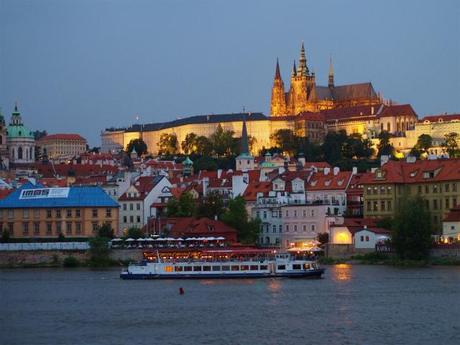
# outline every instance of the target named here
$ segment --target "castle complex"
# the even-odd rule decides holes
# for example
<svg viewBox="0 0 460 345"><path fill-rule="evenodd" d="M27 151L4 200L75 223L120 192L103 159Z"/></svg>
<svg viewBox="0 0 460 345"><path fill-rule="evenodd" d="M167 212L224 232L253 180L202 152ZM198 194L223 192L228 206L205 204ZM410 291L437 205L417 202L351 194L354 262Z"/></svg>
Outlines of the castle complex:
<svg viewBox="0 0 460 345"><path fill-rule="evenodd" d="M132 139L142 138L147 145L150 153L157 154L159 139L163 133L176 135L178 143L182 142L188 133L209 137L220 126L225 130L232 130L237 138L242 135L243 119L246 119L246 127L248 135L256 139L252 146L252 154L257 154L260 149L273 146L272 136L278 129L291 129L296 135L309 138L311 142L321 143L327 132L345 130L347 134L358 133L367 138L376 138L383 129L397 137L403 137L406 131L414 129L418 116L409 104L396 105L383 101L370 82L335 86L334 73L331 60L327 87L316 85L315 74L309 70L303 43L298 64L294 63L291 76L289 89L286 93L277 60L271 96L270 117L260 113L205 115L193 116L164 123L138 124L125 128L109 128L101 133L102 147L103 152L115 152L125 148Z"/></svg>
<svg viewBox="0 0 460 345"><path fill-rule="evenodd" d="M289 92L285 92L284 84L281 75L278 61L277 60L271 100L271 116L296 115L302 112L317 112L323 110L355 106L361 106L365 105L369 106L381 104L382 100L375 92L371 83L365 83L335 86L334 81L334 73L331 59L330 63L328 81L328 86L320 86L316 85L315 72L310 72L308 67L303 42L302 44L298 67L294 61L291 75Z"/></svg>

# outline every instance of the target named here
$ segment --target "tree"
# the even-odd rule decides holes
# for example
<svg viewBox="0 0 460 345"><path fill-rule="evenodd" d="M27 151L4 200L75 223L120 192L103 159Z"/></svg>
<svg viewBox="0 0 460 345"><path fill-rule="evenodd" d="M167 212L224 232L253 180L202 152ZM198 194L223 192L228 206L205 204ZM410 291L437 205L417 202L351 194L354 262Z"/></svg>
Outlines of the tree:
<svg viewBox="0 0 460 345"><path fill-rule="evenodd" d="M212 158L207 155L204 155L204 156L198 159L194 160L194 171L198 172L199 171L204 170L213 171L217 170L218 167L216 161Z"/></svg>
<svg viewBox="0 0 460 345"><path fill-rule="evenodd" d="M157 144L159 148L159 154L162 155L176 155L178 152L178 142L176 134L174 134L162 133L160 136L158 144Z"/></svg>
<svg viewBox="0 0 460 345"><path fill-rule="evenodd" d="M456 158L460 157L460 150L458 144L458 133L454 132L452 132L445 135L445 142L443 145L448 153L450 158Z"/></svg>
<svg viewBox="0 0 460 345"><path fill-rule="evenodd" d="M127 230L126 235L129 238L133 238L135 239L144 237L144 233L140 228L134 227L132 227Z"/></svg>
<svg viewBox="0 0 460 345"><path fill-rule="evenodd" d="M386 131L382 131L379 135L379 144L377 145L378 151L378 155L379 159L382 155L387 155L393 157L394 155L394 151L395 151L393 146L390 142L391 135L390 133Z"/></svg>
<svg viewBox="0 0 460 345"><path fill-rule="evenodd" d="M181 144L182 149L185 154L191 154L196 153L198 149L197 146L197 142L198 136L194 133L192 132L187 134L184 140Z"/></svg>
<svg viewBox="0 0 460 345"><path fill-rule="evenodd" d="M417 149L424 153L427 153L430 147L431 149L432 145L432 138L430 135L426 134L423 134L418 137L417 142L415 146Z"/></svg>
<svg viewBox="0 0 460 345"><path fill-rule="evenodd" d="M363 139L361 134L357 133L354 133L347 137L345 141L342 145L342 154L345 159L361 159L365 158L366 159L370 157L373 153L372 144L369 139Z"/></svg>
<svg viewBox="0 0 460 345"><path fill-rule="evenodd" d="M342 148L347 139L346 131L342 130L338 132L331 132L327 133L324 142L322 146L322 152L323 150L325 160L330 164L335 165L343 159L343 152Z"/></svg>
<svg viewBox="0 0 460 345"><path fill-rule="evenodd" d="M222 196L216 191L210 191L203 199L198 209L198 216L213 219L216 217L219 218L223 214L224 210L224 204Z"/></svg>
<svg viewBox="0 0 460 345"><path fill-rule="evenodd" d="M222 126L219 124L215 132L211 135L209 139L212 146L214 152L218 157L222 156L226 156L234 154L235 150L235 144L233 136L235 131L227 130L223 130Z"/></svg>
<svg viewBox="0 0 460 345"><path fill-rule="evenodd" d="M279 147L282 151L287 153L293 155L297 153L299 149L299 137L296 136L292 130L288 129L280 129L271 135L270 139L274 142L276 147Z"/></svg>
<svg viewBox="0 0 460 345"><path fill-rule="evenodd" d="M91 266L96 267L103 267L107 266L112 262L109 256L109 252L108 242L107 238L101 237L94 237L89 240L90 250L89 248L90 258L89 262Z"/></svg>
<svg viewBox="0 0 460 345"><path fill-rule="evenodd" d="M128 144L126 150L126 151L129 155L133 150L135 150L139 158L142 155L147 153L147 150L148 148L146 144L143 140L144 139L137 138L136 139L132 139Z"/></svg>
<svg viewBox="0 0 460 345"><path fill-rule="evenodd" d="M167 213L168 217L190 217L194 215L196 210L196 204L191 193L187 192L182 193L179 199L173 198L170 199L167 204Z"/></svg>
<svg viewBox="0 0 460 345"><path fill-rule="evenodd" d="M325 232L321 233L319 233L317 237L317 239L321 244L325 244L329 242L329 233Z"/></svg>
<svg viewBox="0 0 460 345"><path fill-rule="evenodd" d="M110 224L106 223L104 224L98 228L98 237L104 237L102 238L112 239L114 236L114 232Z"/></svg>
<svg viewBox="0 0 460 345"><path fill-rule="evenodd" d="M430 213L426 205L425 200L418 196L413 198L406 198L402 199L394 220L392 223L392 244L395 249L398 256L402 259L407 259L418 260L428 258L432 242L431 236L432 232L431 220Z"/></svg>
<svg viewBox="0 0 460 345"><path fill-rule="evenodd" d="M10 234L8 230L4 229L3 229L1 237L1 242L4 243L8 243L10 238Z"/></svg>
<svg viewBox="0 0 460 345"><path fill-rule="evenodd" d="M239 242L247 244L255 244L259 236L260 230L260 219L250 220L247 212L246 205L244 198L239 196L234 199L231 199L228 204L228 208L222 216L222 221L228 225L234 228L238 231L238 238Z"/></svg>

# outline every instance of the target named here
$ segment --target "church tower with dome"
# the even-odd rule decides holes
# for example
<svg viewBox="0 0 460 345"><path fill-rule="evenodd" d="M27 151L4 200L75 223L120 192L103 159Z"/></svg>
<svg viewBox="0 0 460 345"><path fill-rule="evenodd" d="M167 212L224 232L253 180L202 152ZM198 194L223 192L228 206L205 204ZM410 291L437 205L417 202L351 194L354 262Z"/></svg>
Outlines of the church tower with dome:
<svg viewBox="0 0 460 345"><path fill-rule="evenodd" d="M9 163L23 164L32 163L35 161L35 142L33 133L23 124L21 115L16 104L12 114L10 123L7 129L7 145L9 153Z"/></svg>

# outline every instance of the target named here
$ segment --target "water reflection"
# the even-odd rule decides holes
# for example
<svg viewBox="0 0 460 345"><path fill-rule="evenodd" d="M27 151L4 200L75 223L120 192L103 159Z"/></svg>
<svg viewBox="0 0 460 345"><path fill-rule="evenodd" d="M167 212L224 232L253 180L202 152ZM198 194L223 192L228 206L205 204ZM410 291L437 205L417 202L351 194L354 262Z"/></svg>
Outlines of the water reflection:
<svg viewBox="0 0 460 345"><path fill-rule="evenodd" d="M273 293L279 293L281 290L281 283L279 279L270 279L270 282L268 284L268 289Z"/></svg>
<svg viewBox="0 0 460 345"><path fill-rule="evenodd" d="M336 264L333 271L333 279L339 281L349 281L351 278L351 272L352 266L349 264Z"/></svg>

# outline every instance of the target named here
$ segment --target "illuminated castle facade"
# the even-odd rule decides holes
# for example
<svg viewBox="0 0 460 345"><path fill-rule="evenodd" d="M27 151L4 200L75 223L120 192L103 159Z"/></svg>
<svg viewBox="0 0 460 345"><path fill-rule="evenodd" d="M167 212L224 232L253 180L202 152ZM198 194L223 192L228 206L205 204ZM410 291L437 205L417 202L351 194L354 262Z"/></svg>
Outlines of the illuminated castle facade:
<svg viewBox="0 0 460 345"><path fill-rule="evenodd" d="M294 63L291 74L289 90L286 93L280 70L279 63L277 60L271 99L271 116L297 115L303 112L317 112L322 110L335 109L340 107L367 106L377 105L383 102L375 91L371 83L365 83L336 86L334 83L334 72L331 60L329 69L328 86L317 86L315 73L310 71L308 67L304 46L302 42L302 44L298 66Z"/></svg>

